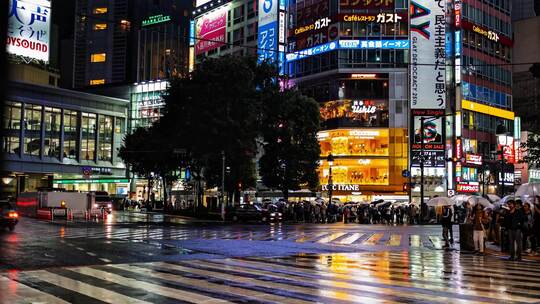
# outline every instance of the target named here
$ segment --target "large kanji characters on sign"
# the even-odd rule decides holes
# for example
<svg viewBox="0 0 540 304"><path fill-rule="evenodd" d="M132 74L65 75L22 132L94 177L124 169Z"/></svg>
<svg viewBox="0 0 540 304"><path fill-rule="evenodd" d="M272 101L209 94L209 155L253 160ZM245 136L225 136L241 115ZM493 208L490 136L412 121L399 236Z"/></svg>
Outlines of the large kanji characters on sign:
<svg viewBox="0 0 540 304"><path fill-rule="evenodd" d="M50 5L50 1L46 0L9 0L8 15L7 48L7 52L12 54L19 55L47 62L49 61L49 43L50 21L51 12Z"/></svg>
<svg viewBox="0 0 540 304"><path fill-rule="evenodd" d="M446 44L445 15L445 2L441 0L417 0L410 2L411 60L411 87L411 109L444 109L446 105L446 81L445 77L446 61L446 53L445 48Z"/></svg>

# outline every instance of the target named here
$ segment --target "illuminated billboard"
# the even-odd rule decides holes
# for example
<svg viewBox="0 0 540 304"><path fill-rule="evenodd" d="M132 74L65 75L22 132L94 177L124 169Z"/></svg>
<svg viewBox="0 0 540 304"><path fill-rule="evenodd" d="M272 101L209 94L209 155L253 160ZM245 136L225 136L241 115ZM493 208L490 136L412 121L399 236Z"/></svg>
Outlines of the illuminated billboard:
<svg viewBox="0 0 540 304"><path fill-rule="evenodd" d="M259 62L266 60L273 62L278 61L278 30L278 0L259 0L258 32L258 54Z"/></svg>
<svg viewBox="0 0 540 304"><path fill-rule="evenodd" d="M228 5L219 8L207 14L202 15L197 18L195 22L195 34L196 38L195 47L195 54L197 55L217 48L225 44L226 40L226 28Z"/></svg>
<svg viewBox="0 0 540 304"><path fill-rule="evenodd" d="M6 50L9 53L47 62L49 61L49 39L51 11L50 5L50 1L46 0L10 0L8 11L8 24Z"/></svg>
<svg viewBox="0 0 540 304"><path fill-rule="evenodd" d="M444 109L446 105L446 80L445 76L446 66L446 30L445 1L418 0L410 1L410 14L411 60L410 78L411 102L411 109Z"/></svg>

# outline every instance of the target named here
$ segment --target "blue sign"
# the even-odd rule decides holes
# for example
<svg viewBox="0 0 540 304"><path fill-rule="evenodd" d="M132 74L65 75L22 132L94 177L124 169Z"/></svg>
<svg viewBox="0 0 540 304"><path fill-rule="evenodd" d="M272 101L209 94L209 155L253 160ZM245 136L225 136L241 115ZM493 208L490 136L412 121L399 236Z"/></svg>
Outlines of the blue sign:
<svg viewBox="0 0 540 304"><path fill-rule="evenodd" d="M287 61L290 62L311 56L320 54L337 49L409 49L410 45L409 40L340 40L327 43L303 50L287 54L286 57Z"/></svg>
<svg viewBox="0 0 540 304"><path fill-rule="evenodd" d="M285 0L279 0L279 6L280 10L285 10L287 5L287 1Z"/></svg>
<svg viewBox="0 0 540 304"><path fill-rule="evenodd" d="M275 62L277 59L278 34L277 29L277 20L268 24L258 27L258 61L261 62L265 60L269 60L271 62Z"/></svg>
<svg viewBox="0 0 540 304"><path fill-rule="evenodd" d="M455 34L455 42L454 40L455 46L455 56L457 57L461 56L461 31L456 31Z"/></svg>
<svg viewBox="0 0 540 304"><path fill-rule="evenodd" d="M190 46L194 46L195 44L195 22L196 21L192 20L190 22L189 40L189 44Z"/></svg>

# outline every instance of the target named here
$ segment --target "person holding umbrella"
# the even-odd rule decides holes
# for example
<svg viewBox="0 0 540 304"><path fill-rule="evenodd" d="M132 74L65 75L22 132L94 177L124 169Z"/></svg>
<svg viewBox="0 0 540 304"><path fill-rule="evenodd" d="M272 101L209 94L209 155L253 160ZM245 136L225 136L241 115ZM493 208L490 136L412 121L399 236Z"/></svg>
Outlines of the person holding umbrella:
<svg viewBox="0 0 540 304"><path fill-rule="evenodd" d="M509 260L512 261L516 260L519 261L521 260L522 250L522 231L524 224L524 218L522 210L516 208L515 200L509 200L507 203L509 209L504 218L504 223L506 228L508 232L509 246L510 255Z"/></svg>
<svg viewBox="0 0 540 304"><path fill-rule="evenodd" d="M443 237L445 241L445 246L443 247L449 247L451 243L452 244L454 243L453 236L452 223L453 213L450 207L444 204L443 208L441 222L443 229Z"/></svg>

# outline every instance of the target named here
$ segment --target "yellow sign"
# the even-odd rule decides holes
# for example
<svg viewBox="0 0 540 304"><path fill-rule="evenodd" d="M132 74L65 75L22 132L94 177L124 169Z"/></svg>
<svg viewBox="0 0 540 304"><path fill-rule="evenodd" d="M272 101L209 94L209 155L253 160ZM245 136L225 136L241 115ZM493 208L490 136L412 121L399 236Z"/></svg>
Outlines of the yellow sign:
<svg viewBox="0 0 540 304"><path fill-rule="evenodd" d="M462 100L462 109L494 116L510 120L514 120L514 116L515 116L514 112L482 104L466 100Z"/></svg>

